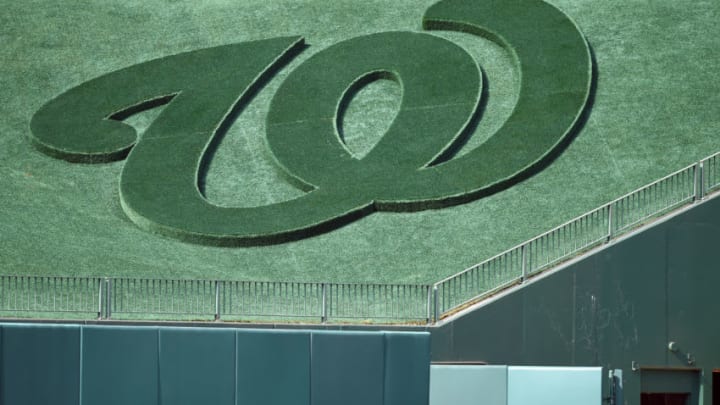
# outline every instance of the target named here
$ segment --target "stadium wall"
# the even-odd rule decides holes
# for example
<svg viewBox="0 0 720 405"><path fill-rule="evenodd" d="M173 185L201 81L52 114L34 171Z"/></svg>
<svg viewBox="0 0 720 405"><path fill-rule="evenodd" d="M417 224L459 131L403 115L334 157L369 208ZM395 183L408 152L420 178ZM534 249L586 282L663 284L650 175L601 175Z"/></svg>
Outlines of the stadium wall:
<svg viewBox="0 0 720 405"><path fill-rule="evenodd" d="M430 358L428 333L380 332L287 331L270 330L78 325L0 324L0 405L65 404L95 405L132 404L272 404L390 404L428 404Z"/></svg>
<svg viewBox="0 0 720 405"><path fill-rule="evenodd" d="M720 199L714 199L633 236L615 243L601 251L484 305L433 330L432 355L434 361L480 361L497 364L560 366L598 366L622 370L622 382L625 400L630 404L640 403L641 392L689 392L691 403L712 404L713 371L720 367L720 333L718 291L720 284L717 249L720 238Z"/></svg>

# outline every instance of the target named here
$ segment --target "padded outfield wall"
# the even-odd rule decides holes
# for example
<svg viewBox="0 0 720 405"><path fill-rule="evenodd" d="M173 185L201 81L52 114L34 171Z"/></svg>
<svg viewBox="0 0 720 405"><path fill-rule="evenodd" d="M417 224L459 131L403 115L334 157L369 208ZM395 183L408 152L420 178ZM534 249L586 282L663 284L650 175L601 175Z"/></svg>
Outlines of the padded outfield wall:
<svg viewBox="0 0 720 405"><path fill-rule="evenodd" d="M0 324L0 405L65 404L69 405L186 404L304 404L323 405L338 404L419 405L428 403L430 362L429 355L429 337L428 333L290 331L155 327L130 327L58 325Z"/></svg>

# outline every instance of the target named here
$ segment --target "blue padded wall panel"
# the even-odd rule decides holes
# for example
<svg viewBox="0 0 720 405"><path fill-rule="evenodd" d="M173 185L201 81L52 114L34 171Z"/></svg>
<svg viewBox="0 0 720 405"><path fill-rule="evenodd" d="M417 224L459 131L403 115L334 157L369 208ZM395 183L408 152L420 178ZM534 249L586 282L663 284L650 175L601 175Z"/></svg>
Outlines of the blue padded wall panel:
<svg viewBox="0 0 720 405"><path fill-rule="evenodd" d="M384 385L384 405L427 405L429 393L430 363L430 333L413 333L395 332L385 334L385 362Z"/></svg>
<svg viewBox="0 0 720 405"><path fill-rule="evenodd" d="M210 403L215 404L308 405L427 404L429 372L429 337L428 333L332 332L115 326L34 325L4 324L0 326L0 404L137 405Z"/></svg>
<svg viewBox="0 0 720 405"><path fill-rule="evenodd" d="M384 334L380 332L312 332L311 390L312 396L311 405L356 405L383 404L384 388Z"/></svg>
<svg viewBox="0 0 720 405"><path fill-rule="evenodd" d="M233 405L235 394L235 331L226 329L192 328L159 328L159 361L160 395L162 404L183 405L211 404L216 405Z"/></svg>
<svg viewBox="0 0 720 405"><path fill-rule="evenodd" d="M4 324L2 330L0 376L0 404L44 405L49 404L79 404L80 326L71 326Z"/></svg>
<svg viewBox="0 0 720 405"><path fill-rule="evenodd" d="M238 405L285 405L289 404L310 405L310 332L303 331L252 330L238 330L237 335L237 391Z"/></svg>
<svg viewBox="0 0 720 405"><path fill-rule="evenodd" d="M158 327L129 327L85 326L83 330L82 397L82 405L159 405L158 350Z"/></svg>

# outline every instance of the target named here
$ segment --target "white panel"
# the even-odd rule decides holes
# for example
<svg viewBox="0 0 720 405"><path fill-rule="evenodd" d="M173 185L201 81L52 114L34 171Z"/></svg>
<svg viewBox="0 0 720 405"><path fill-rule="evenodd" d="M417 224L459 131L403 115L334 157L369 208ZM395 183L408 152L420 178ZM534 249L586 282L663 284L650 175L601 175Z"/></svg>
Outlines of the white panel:
<svg viewBox="0 0 720 405"><path fill-rule="evenodd" d="M430 371L430 396L429 405L507 405L507 366L457 365L432 365Z"/></svg>
<svg viewBox="0 0 720 405"><path fill-rule="evenodd" d="M530 367L510 366L508 370L508 398L507 405L601 405L602 397L602 368L596 367Z"/></svg>

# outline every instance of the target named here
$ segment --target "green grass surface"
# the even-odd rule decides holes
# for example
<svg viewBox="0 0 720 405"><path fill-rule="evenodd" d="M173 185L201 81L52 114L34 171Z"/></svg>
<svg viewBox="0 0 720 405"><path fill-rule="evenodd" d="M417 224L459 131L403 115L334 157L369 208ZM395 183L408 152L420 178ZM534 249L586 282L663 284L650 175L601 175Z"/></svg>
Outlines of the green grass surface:
<svg viewBox="0 0 720 405"><path fill-rule="evenodd" d="M283 37L208 48L155 59L89 80L49 101L31 119L31 139L38 150L69 162L101 163L126 159L120 182L121 205L130 219L144 229L186 241L225 246L255 246L293 241L331 230L376 211L415 211L467 202L513 185L548 163L580 126L576 123L587 106L592 84L590 50L572 21L552 6L539 0L527 0L511 3L465 0L446 0L433 5L422 18L425 29L457 31L491 38L513 56L522 79L518 91L520 97L509 119L487 142L460 157L454 157L474 130L486 98L477 61L453 42L429 34L397 31L360 36L336 43L316 54L293 70L273 97L267 118L266 139L277 169L306 194L297 198L258 207L220 207L203 198L199 184L227 128L282 66L304 49L301 37ZM364 86L381 79L395 80L402 88L401 105L381 139L362 157L354 156L344 143L342 126L348 105ZM133 126L120 122L136 113L168 104L139 138Z"/></svg>
<svg viewBox="0 0 720 405"><path fill-rule="evenodd" d="M420 30L424 12L434 1L223 1L199 2L128 1L116 4L104 1L3 2L0 23L0 82L3 98L0 108L0 270L1 274L70 275L359 282L431 282L447 276L720 149L719 129L720 97L718 59L720 4L716 1L630 1L552 0L553 4L573 18L593 48L597 66L597 88L588 121L565 151L542 172L502 192L460 206L412 213L376 213L328 233L292 243L252 248L228 248L194 245L144 232L126 217L119 203L118 184L124 161L98 165L74 164L50 158L34 149L29 140L30 117L48 100L94 77L158 57L231 43L294 35L303 35L310 46L257 95L223 138L203 180L206 197L221 206L250 207L293 199L303 193L282 181L264 142L265 122L271 98L289 72L322 49L352 37L386 31ZM464 47L485 69L489 96L482 121L459 155L467 155L501 127L510 114L518 96L519 75L512 57L502 47L469 34L434 32ZM360 91L347 107L343 128L349 149L366 152L379 139L398 110L399 89L392 82L379 81ZM160 111L152 110L127 120L142 131Z"/></svg>

